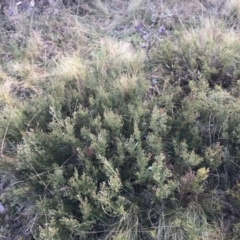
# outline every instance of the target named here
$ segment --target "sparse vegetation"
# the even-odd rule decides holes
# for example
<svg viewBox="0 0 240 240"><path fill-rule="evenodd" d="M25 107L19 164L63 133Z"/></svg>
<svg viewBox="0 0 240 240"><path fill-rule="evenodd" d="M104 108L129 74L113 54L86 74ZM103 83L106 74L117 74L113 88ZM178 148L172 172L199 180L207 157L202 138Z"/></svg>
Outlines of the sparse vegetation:
<svg viewBox="0 0 240 240"><path fill-rule="evenodd" d="M52 240L79 239L129 240L147 239L152 240L239 239L240 235L240 93L240 34L239 30L240 8L239 1L193 0L184 1L170 0L153 1L136 0L47 1L40 0L26 2L3 1L0 25L1 30L0 43L0 161L0 239Z"/></svg>

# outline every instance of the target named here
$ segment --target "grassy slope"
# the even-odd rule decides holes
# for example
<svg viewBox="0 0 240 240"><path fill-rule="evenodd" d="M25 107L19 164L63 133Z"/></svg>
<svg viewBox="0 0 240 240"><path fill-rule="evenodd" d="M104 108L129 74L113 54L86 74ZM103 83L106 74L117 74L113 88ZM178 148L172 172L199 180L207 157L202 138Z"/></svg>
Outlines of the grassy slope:
<svg viewBox="0 0 240 240"><path fill-rule="evenodd" d="M184 201L180 209L175 205L178 216L159 217L158 226L147 230L153 239L239 239L239 213L238 162L239 124L237 120L239 111L240 43L239 37L240 7L239 1L232 0L225 4L215 0L197 1L150 1L138 0L130 1L118 0L113 2L96 0L78 3L68 2L68 7L59 1L56 5L48 5L40 15L36 11L33 15L20 12L14 16L2 15L0 49L1 58L0 73L0 105L1 181L1 199L6 212L1 216L0 234L15 239L30 239L39 229L44 228L44 223L34 223L38 217L33 206L28 206L26 212L22 208L21 196L25 194L23 189L14 195L19 203L11 207L11 199L6 198L5 192L17 185L22 178L15 174L19 167L19 146L25 138L37 129L44 129L48 131L45 120L53 116L58 120L58 103L64 103L66 117L70 110L75 108L70 104L81 100L78 95L87 96L87 89L95 85L89 79L89 75L93 76L97 89L104 85L105 79L115 80L116 76L121 76L116 87L125 94L131 94L138 84L136 79L140 77L145 78L146 100L150 101L155 97L160 99L159 104L165 108L169 116L174 120L170 137L177 139L184 139L181 135L184 130L189 135L189 148L201 153L201 144L209 147L205 155L206 166L213 170L208 183L204 183L205 177L201 178L201 172L194 168L201 159L189 157L189 165L196 173L172 162L172 167L178 169L175 174L179 184L176 199ZM207 193L197 196L192 179L198 177L202 185L209 184L210 198ZM134 27L141 22L145 24L144 30L149 30L152 45L138 34ZM125 239L120 233L117 237L110 231L105 235L106 239ZM64 93L66 86L77 86L70 97ZM47 110L42 99L47 97L53 112ZM165 36L159 36L157 32L163 24L166 29ZM203 214L197 205L206 196ZM173 144L166 150L171 160ZM202 233L191 227L191 222L198 226ZM192 195L186 196L191 181ZM47 239L44 230L38 239ZM187 109L183 115L177 114L179 109ZM128 224L130 229L135 229L131 219ZM218 168L222 163L223 156L226 164L222 168ZM225 129L226 119L232 123ZM33 169L40 182L42 177ZM182 206L192 202L184 211ZM175 153L177 148L185 148L183 144L176 147ZM200 133L199 138L190 137ZM14 220L11 214L20 218ZM187 227L181 227L186 221ZM130 234L128 239L135 237ZM225 168L229 168L230 174Z"/></svg>

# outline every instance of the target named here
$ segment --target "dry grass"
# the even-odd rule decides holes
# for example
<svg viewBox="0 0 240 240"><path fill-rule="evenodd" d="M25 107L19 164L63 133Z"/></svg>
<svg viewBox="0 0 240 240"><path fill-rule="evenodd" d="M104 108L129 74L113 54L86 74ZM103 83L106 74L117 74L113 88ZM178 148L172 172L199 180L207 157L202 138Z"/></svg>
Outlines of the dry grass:
<svg viewBox="0 0 240 240"><path fill-rule="evenodd" d="M108 70L112 71L121 72L126 71L130 74L136 74L143 68L143 64L145 57L144 51L137 51L132 47L130 43L123 41L113 39L109 38L105 38L100 40L100 57L98 60L98 71L99 71L104 75L106 74Z"/></svg>
<svg viewBox="0 0 240 240"><path fill-rule="evenodd" d="M234 18L236 20L240 21L240 2L237 0L228 0L230 1L226 1L225 8L227 13L230 18Z"/></svg>
<svg viewBox="0 0 240 240"><path fill-rule="evenodd" d="M40 59L43 53L44 45L44 41L41 36L41 34L40 32L32 31L30 37L27 39L26 44L26 48L25 53L26 51L26 57L30 59L34 59L36 60Z"/></svg>
<svg viewBox="0 0 240 240"><path fill-rule="evenodd" d="M87 73L86 72L86 67L83 63L83 59L82 61L79 56L76 55L74 56L75 55L71 56L63 57L59 62L51 75L57 79L65 80L66 81L73 80L84 81L86 78Z"/></svg>
<svg viewBox="0 0 240 240"><path fill-rule="evenodd" d="M11 86L13 83L10 79L6 79L6 81L2 83L1 82L0 95L0 102L6 106L12 106L16 104L16 101L11 94Z"/></svg>
<svg viewBox="0 0 240 240"><path fill-rule="evenodd" d="M195 45L200 49L204 49L205 47L219 49L220 51L228 45L229 46L235 45L237 47L239 43L239 33L238 33L232 28L228 28L228 29L225 27L223 22L219 21L214 18L204 18L201 20L201 24L199 28L186 29L183 33L184 38L183 41L191 45Z"/></svg>
<svg viewBox="0 0 240 240"><path fill-rule="evenodd" d="M96 0L94 0L93 4L97 11L97 14L105 16L109 16L110 12L109 10L108 1Z"/></svg>
<svg viewBox="0 0 240 240"><path fill-rule="evenodd" d="M128 6L127 11L128 14L135 14L139 11L142 6L143 6L144 2L143 0L131 0Z"/></svg>
<svg viewBox="0 0 240 240"><path fill-rule="evenodd" d="M77 94L83 94L89 84L95 84L95 87L100 89L105 82L111 82L113 91L119 92L123 95L131 95L139 86L139 78L149 79L146 77L151 75L148 67L149 59L146 55L146 49L133 45L135 26L140 22L144 22L148 31L155 16L158 19L154 31L161 25L166 26L166 34L163 41L158 43L157 47L151 49L151 59L154 63L155 79L164 79L162 94L169 94L169 99L163 100L159 97L159 107L166 100L166 110L172 103L173 90L179 91L170 80L179 77L177 81L181 82L181 76L175 74L174 65L177 61L180 73L185 71L187 76L196 72L198 77L205 71L210 74L203 77L210 77L212 72L222 70L233 78L237 78L238 64L240 60L240 35L236 27L240 20L240 0L229 0L223 5L223 1L211 0L172 0L152 1L152 5L148 0L114 1L95 0L88 3L84 1L81 16L74 15L72 9L61 9L64 1L57 1L55 5L47 8L45 13L33 17L18 13L15 6L15 15L6 17L9 25L13 30L9 31L2 29L5 33L0 44L1 63L0 72L0 112L3 116L1 130L1 135L5 135L7 125L15 130L10 133L14 135L17 130L26 129L27 123L17 123L21 117L20 110L24 108L25 100L33 98L40 93L51 92L46 88L52 85L60 87L65 84L77 83L78 90ZM154 225L154 230L150 232L154 239L191 239L194 234L200 239L222 239L225 233L221 233L217 230L218 222L211 225L207 222L201 208L196 205L188 205L184 211L173 213L174 217L163 217L159 215L159 226ZM128 213L113 224L106 239L138 239L138 231L141 231L137 207L133 206ZM198 58L203 59L209 69L198 70ZM29 96L19 97L19 87L31 91ZM190 190L182 177L183 190L184 194ZM50 7L58 9L55 13ZM9 119L6 120L5 115L10 115ZM169 40L169 45L163 45ZM78 0L78 9L81 4ZM223 64L219 67L219 62ZM16 122L15 126L12 122Z"/></svg>

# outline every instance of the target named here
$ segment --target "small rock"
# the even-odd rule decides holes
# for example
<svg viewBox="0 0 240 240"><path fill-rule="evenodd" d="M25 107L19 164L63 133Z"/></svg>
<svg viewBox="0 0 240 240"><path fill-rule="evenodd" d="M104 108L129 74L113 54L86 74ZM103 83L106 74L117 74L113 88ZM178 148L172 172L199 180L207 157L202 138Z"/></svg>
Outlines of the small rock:
<svg viewBox="0 0 240 240"><path fill-rule="evenodd" d="M5 213L5 209L3 205L0 203L0 215L4 214Z"/></svg>

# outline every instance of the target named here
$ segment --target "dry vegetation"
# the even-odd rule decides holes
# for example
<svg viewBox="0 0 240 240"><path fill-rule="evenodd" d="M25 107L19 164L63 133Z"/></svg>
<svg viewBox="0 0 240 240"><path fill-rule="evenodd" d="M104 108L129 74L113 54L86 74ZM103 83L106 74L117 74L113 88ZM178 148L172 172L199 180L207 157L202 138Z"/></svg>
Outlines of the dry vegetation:
<svg viewBox="0 0 240 240"><path fill-rule="evenodd" d="M240 235L240 117L240 0L223 1L211 0L129 0L75 0L13 1L1 2L0 25L0 221L0 239L23 240L95 239L124 240L148 239L152 240L239 239Z"/></svg>

